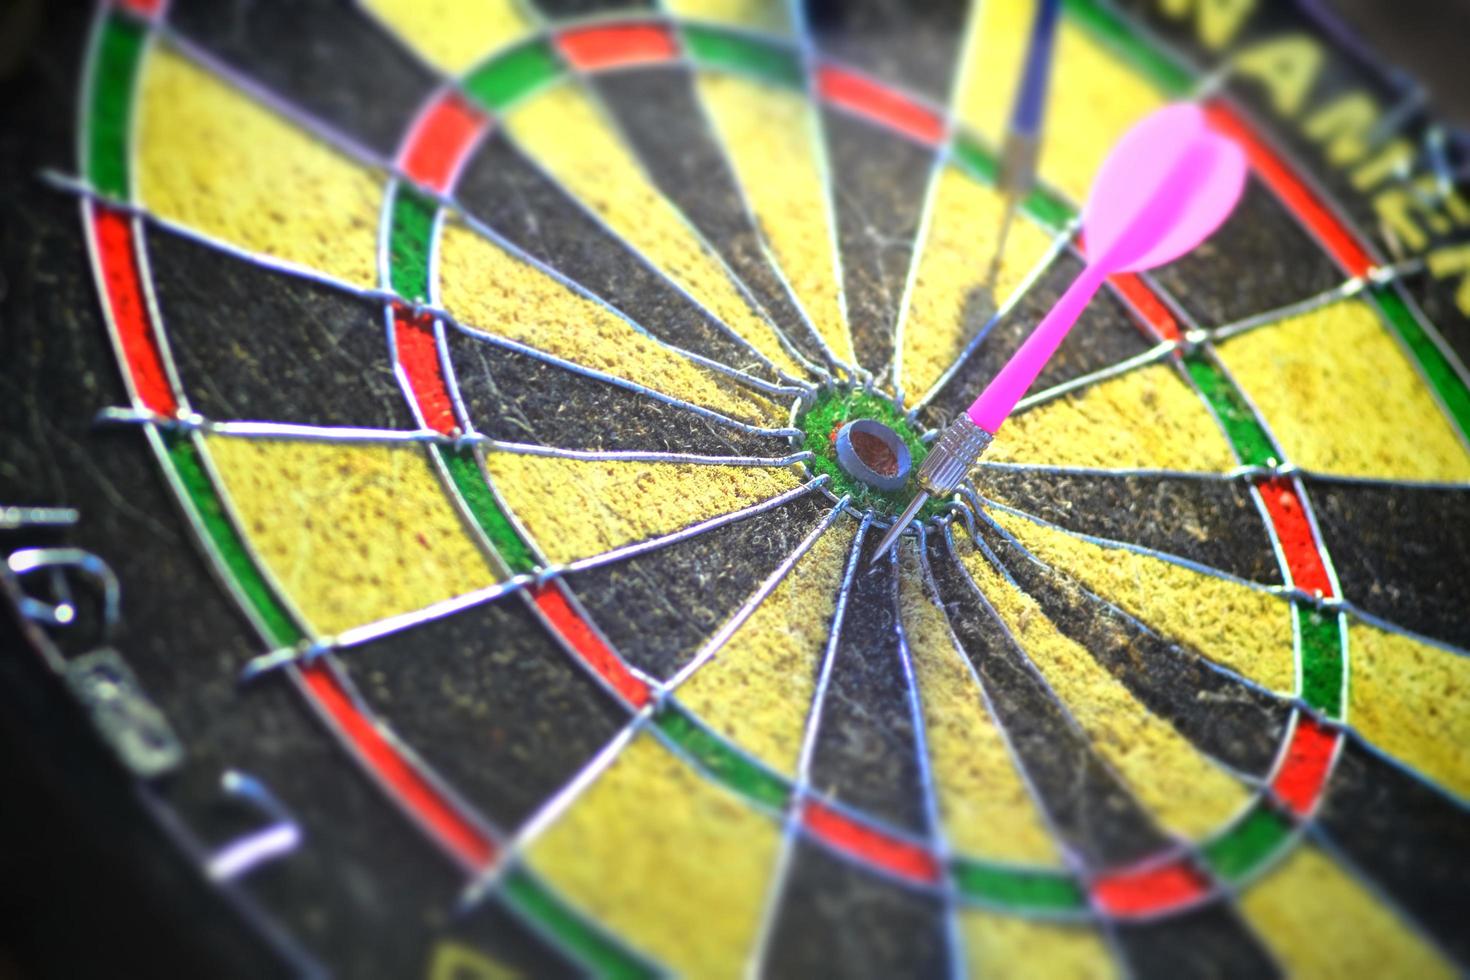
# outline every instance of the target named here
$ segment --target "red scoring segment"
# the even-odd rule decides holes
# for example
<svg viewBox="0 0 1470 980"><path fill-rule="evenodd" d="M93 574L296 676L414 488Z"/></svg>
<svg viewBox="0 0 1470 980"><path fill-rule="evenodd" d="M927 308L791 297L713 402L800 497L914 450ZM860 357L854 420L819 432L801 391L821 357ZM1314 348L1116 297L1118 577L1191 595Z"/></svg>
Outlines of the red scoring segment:
<svg viewBox="0 0 1470 980"><path fill-rule="evenodd" d="M1373 263L1347 227L1326 210L1281 160L1224 108L1212 107L1211 125L1242 142L1255 174L1265 181L1302 223L1312 231L1348 273L1356 276L1372 268ZM1280 767L1271 783L1272 795L1298 819L1307 819L1321 799L1342 734L1300 711ZM1093 902L1102 910L1121 916L1150 915L1176 909L1197 899L1209 888L1209 881L1184 860L1142 873L1107 876L1094 882L1090 891ZM1336 594L1296 484L1288 477L1272 477L1259 482L1258 487L1296 588L1326 597ZM1143 281L1135 276L1114 276L1110 280L1143 316L1152 332L1161 339L1178 339L1178 323Z"/></svg>
<svg viewBox="0 0 1470 980"><path fill-rule="evenodd" d="M1275 477L1259 483L1259 489L1286 558L1293 582L1297 588L1326 597L1333 597L1334 591L1309 521L1295 486L1290 478Z"/></svg>
<svg viewBox="0 0 1470 980"><path fill-rule="evenodd" d="M1182 336L1177 320L1165 304L1144 282L1138 275L1131 273L1120 273L1108 277L1108 282L1134 309L1143 319L1156 338L1165 341L1178 341ZM1077 237L1077 246L1079 253L1086 254L1085 238L1080 232Z"/></svg>
<svg viewBox="0 0 1470 980"><path fill-rule="evenodd" d="M399 750L359 707L326 665L319 663L301 669L299 673L305 693L394 797L466 868L477 871L493 861L499 851L495 841L469 818L418 770L418 765ZM134 245L134 217L116 209L90 204L92 230L107 303L122 352L123 361L140 401L152 412L171 417L177 414L178 403L166 372L142 288Z"/></svg>
<svg viewBox="0 0 1470 980"><path fill-rule="evenodd" d="M415 312L401 303L393 303L394 341L399 364L409 378L411 391L426 426L445 435L453 434L458 427L451 398L439 362L439 352L434 329L434 317L426 312Z"/></svg>
<svg viewBox="0 0 1470 980"><path fill-rule="evenodd" d="M177 415L179 406L162 359L144 295L135 249L133 216L114 208L91 204L92 230L108 304L137 398L147 409L159 415L171 418Z"/></svg>
<svg viewBox="0 0 1470 980"><path fill-rule="evenodd" d="M1351 276L1363 276L1376 265L1366 249L1316 194L1296 174L1291 166L1255 132L1236 111L1218 100L1206 105L1206 115L1213 129L1233 139L1245 150L1253 171L1314 234L1343 269Z"/></svg>
<svg viewBox="0 0 1470 980"><path fill-rule="evenodd" d="M1093 882L1090 892L1093 902L1104 912L1123 917L1154 913L1164 909L1176 909L1205 897L1210 892L1210 883L1183 857L1170 863L1140 871L1125 871L1101 877Z"/></svg>
<svg viewBox="0 0 1470 980"><path fill-rule="evenodd" d="M938 114L904 95L850 70L831 64L823 64L816 69L816 85L819 96L832 104L896 130L928 146L937 146L945 136L944 122Z"/></svg>
<svg viewBox="0 0 1470 980"><path fill-rule="evenodd" d="M488 866L497 857L498 845L488 834L466 818L448 798L419 772L417 766L403 754L359 708L328 666L319 662L300 669L299 676L316 704L350 743L365 765L467 870L477 871Z"/></svg>
<svg viewBox="0 0 1470 980"><path fill-rule="evenodd" d="M1167 307L1145 284L1136 274L1124 273L1109 277L1109 282L1142 317L1158 339L1168 341L1178 341L1182 336L1177 320Z"/></svg>
<svg viewBox="0 0 1470 980"><path fill-rule="evenodd" d="M119 7L145 19L155 18L162 10L167 0L116 0Z"/></svg>
<svg viewBox="0 0 1470 980"><path fill-rule="evenodd" d="M419 119L405 145L399 166L412 180L439 193L444 193L451 187L468 152L488 125L488 117L454 93L447 93L430 107Z"/></svg>
<svg viewBox="0 0 1470 980"><path fill-rule="evenodd" d="M609 647L593 627L572 605L561 582L554 582L529 590L534 602L547 621L574 653L611 686L616 693L636 709L640 709L648 704L652 696L648 685L631 672L624 661Z"/></svg>
<svg viewBox="0 0 1470 980"><path fill-rule="evenodd" d="M488 123L487 117L450 92L438 100L421 118L403 147L401 166L410 178L441 193L449 191L470 148ZM432 315L394 303L394 346L412 396L427 426L446 435L458 430L458 423L440 358ZM529 594L546 623L578 658L636 710L646 706L652 698L648 685L638 678L575 609L560 582L532 588ZM597 50L626 41L645 51L651 47L643 33L625 28L601 28L577 33L583 49Z"/></svg>
<svg viewBox="0 0 1470 980"><path fill-rule="evenodd" d="M1341 737L1340 733L1317 722L1304 713L1299 712L1297 725L1282 765L1271 785L1272 790L1281 802L1300 818L1308 816L1319 800L1329 772L1335 749Z"/></svg>
<svg viewBox="0 0 1470 980"><path fill-rule="evenodd" d="M452 186L465 159L489 123L488 117L453 92L444 94L422 113L402 149L399 166L410 179L438 193L446 193ZM399 363L409 377L411 391L426 426L444 434L452 434L457 427L452 401L440 365L432 315L415 311L400 303L393 303L394 343Z"/></svg>
<svg viewBox="0 0 1470 980"><path fill-rule="evenodd" d="M663 26L651 24L623 24L568 30L554 37L557 49L570 66L579 71L590 71L637 64L655 63L674 59L679 53L671 30Z"/></svg>
<svg viewBox="0 0 1470 980"><path fill-rule="evenodd" d="M904 841L868 827L815 800L808 800L801 804L800 821L808 833L837 850L858 856L870 863L900 877L924 884L936 884L940 878L940 868L933 854L925 846Z"/></svg>

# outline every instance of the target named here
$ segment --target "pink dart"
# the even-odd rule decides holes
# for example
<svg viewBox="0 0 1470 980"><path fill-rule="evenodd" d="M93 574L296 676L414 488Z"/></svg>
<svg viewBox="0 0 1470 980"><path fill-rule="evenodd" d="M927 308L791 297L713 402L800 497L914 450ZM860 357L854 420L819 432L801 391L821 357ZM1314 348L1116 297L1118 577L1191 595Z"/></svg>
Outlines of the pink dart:
<svg viewBox="0 0 1470 980"><path fill-rule="evenodd" d="M920 491L881 540L872 561L882 558L930 497L949 495L959 485L1048 362L1099 287L1111 274L1143 271L1170 262L1197 246L1223 223L1243 193L1247 169L1244 153L1232 140L1208 130L1203 112L1193 104L1178 104L1159 109L1134 126L1110 152L1094 180L1082 222L1089 254L1087 266L965 413L941 433L915 477Z"/></svg>

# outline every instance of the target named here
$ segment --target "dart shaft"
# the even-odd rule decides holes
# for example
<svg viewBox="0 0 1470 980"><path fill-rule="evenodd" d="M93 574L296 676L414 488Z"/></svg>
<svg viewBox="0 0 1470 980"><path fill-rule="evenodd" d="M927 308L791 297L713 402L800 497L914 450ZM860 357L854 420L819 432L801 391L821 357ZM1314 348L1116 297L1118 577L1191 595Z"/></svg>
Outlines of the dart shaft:
<svg viewBox="0 0 1470 980"><path fill-rule="evenodd" d="M1040 0L1032 24L1026 57L1014 100L1000 159L998 186L1007 198L1009 208L1013 208L1017 200L1029 193L1034 180L1039 144L1041 123L1045 105L1058 11L1060 0Z"/></svg>
<svg viewBox="0 0 1470 980"><path fill-rule="evenodd" d="M1034 131L1013 130L1008 133L1001 151L998 174L998 188L1007 196L1008 206L1029 194L1034 184L1039 150L1038 137Z"/></svg>
<svg viewBox="0 0 1470 980"><path fill-rule="evenodd" d="M1024 164L1007 165L1006 160L1017 160L1025 154L1014 150L1012 142L1008 140L1000 177L1000 186L1005 195L1005 203L1001 223L986 280L987 288L993 290L998 277L1002 261L1005 255L1008 238L1020 200L1030 190L1031 180L1029 167L1034 164L1034 157ZM1022 143L1029 143L1034 149L1034 142L1023 138Z"/></svg>
<svg viewBox="0 0 1470 980"><path fill-rule="evenodd" d="M1097 265L1088 265L1032 332L1017 352L1007 362L968 409L967 415L974 424L992 435L997 431L1034 382L1077 320L1106 277L1106 273Z"/></svg>
<svg viewBox="0 0 1470 980"><path fill-rule="evenodd" d="M1024 68L1013 109L1009 127L1014 132L1034 134L1038 131L1045 103L1049 70L1061 0L1040 0L1033 19Z"/></svg>

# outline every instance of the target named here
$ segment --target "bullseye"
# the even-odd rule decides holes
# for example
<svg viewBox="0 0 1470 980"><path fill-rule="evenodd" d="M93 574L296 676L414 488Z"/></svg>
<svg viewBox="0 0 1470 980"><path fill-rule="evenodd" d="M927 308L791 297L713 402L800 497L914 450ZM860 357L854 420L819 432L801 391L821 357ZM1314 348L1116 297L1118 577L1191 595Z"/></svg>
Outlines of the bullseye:
<svg viewBox="0 0 1470 980"><path fill-rule="evenodd" d="M887 491L902 490L911 468L911 455L908 447L894 429L873 419L857 419L846 424L837 432L834 444L839 464L852 477L876 489Z"/></svg>

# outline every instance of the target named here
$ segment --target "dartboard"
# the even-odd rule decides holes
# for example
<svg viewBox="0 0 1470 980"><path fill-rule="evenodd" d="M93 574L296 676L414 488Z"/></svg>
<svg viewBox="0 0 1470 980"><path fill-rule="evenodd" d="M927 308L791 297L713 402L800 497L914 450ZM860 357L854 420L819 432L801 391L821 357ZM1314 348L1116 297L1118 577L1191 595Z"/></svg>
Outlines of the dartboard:
<svg viewBox="0 0 1470 980"><path fill-rule="evenodd" d="M1456 975L1470 962L1470 202L1466 143L1430 113L1423 92L1318 3L1066 0L1060 7L1033 181L1005 192L1007 131L1037 17L1037 2L446 0L339 3L115 0L87 11L14 6L1 152L4 454L0 457L4 831L14 954L44 973L403 976L903 976ZM1081 210L1102 160L1132 124L1170 102L1192 102L1249 164L1240 204L1205 244L1159 269L1111 275L959 490L926 502L891 552L879 549L937 436L1011 356L1089 260Z"/></svg>

